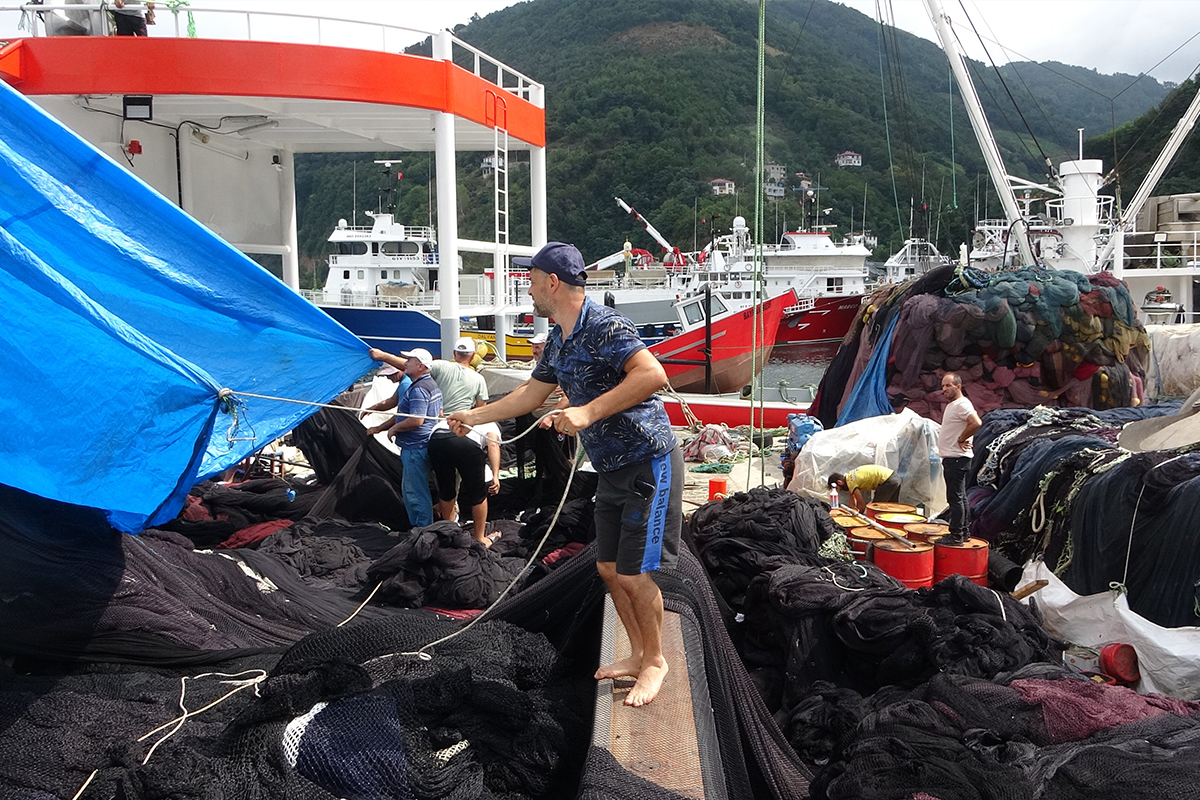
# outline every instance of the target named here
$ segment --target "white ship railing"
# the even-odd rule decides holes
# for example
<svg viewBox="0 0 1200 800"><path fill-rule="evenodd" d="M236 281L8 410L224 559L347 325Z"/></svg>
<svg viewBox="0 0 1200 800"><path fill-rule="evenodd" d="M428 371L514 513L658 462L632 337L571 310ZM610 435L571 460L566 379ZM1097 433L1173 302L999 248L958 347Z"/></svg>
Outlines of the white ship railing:
<svg viewBox="0 0 1200 800"><path fill-rule="evenodd" d="M222 8L186 5L172 9L164 2L158 2L155 9L156 24L147 29L154 38L186 38L191 20L198 38L310 44L397 53L438 32L414 27L326 16L273 11L251 6ZM454 63L507 92L539 105L543 96L541 84L452 35ZM62 20L80 19L79 14L88 14L89 29L102 35L108 35L110 3L75 3L49 2L45 4L0 4L0 21L7 15L19 16L18 29L35 37L48 35L42 15L53 15Z"/></svg>
<svg viewBox="0 0 1200 800"><path fill-rule="evenodd" d="M1161 269L1200 268L1200 231L1181 231L1163 232L1136 232L1127 234L1123 247L1124 253L1124 269L1137 271ZM1153 235L1155 241L1142 243L1130 242L1131 238Z"/></svg>

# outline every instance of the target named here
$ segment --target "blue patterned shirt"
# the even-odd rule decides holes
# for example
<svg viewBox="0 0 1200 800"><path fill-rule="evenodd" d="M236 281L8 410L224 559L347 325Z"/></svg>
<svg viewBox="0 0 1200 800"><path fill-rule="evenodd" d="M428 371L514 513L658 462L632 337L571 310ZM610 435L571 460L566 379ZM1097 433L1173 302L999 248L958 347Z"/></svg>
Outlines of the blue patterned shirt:
<svg viewBox="0 0 1200 800"><path fill-rule="evenodd" d="M399 399L396 410L397 414L411 414L425 416L440 416L442 409L442 393L430 374L427 373L413 382L406 392ZM402 449L426 449L436 421L427 419L417 428L400 432L394 438L395 444Z"/></svg>
<svg viewBox="0 0 1200 800"><path fill-rule="evenodd" d="M587 297L573 333L564 340L561 325L555 327L548 338L544 353L531 374L535 380L561 386L574 407L583 406L615 387L624 377L624 366L632 355L645 348L632 322L615 310L595 303ZM677 443L662 402L655 394L631 407L594 423L579 433L579 438L597 471L608 472L646 462L670 452Z"/></svg>

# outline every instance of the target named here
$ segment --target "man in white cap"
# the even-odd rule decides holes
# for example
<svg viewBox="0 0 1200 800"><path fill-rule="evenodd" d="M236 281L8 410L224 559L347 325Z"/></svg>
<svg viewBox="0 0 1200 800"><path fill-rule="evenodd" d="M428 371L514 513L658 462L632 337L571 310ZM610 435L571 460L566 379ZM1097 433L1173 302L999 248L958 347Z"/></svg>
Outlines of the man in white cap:
<svg viewBox="0 0 1200 800"><path fill-rule="evenodd" d="M443 396L443 410L447 413L483 405L489 398L485 380L479 373L470 367L470 362L475 353L475 342L469 337L459 337L453 349L453 362L439 359L433 361L430 371ZM403 355L397 356L373 347L368 353L372 359L404 369L406 360ZM367 410L374 411L387 410L395 405L389 405L385 402Z"/></svg>
<svg viewBox="0 0 1200 800"><path fill-rule="evenodd" d="M395 405L397 415L392 421L368 430L372 435L385 427L389 435L401 449L401 457L403 468L401 488L407 514L413 527L423 527L433 524L433 510L429 482L428 443L437 418L442 413L442 393L429 372L434 360L431 354L422 347L403 353L405 374L413 383Z"/></svg>
<svg viewBox="0 0 1200 800"><path fill-rule="evenodd" d="M534 335L528 340L532 350L532 357L534 362L539 361L544 351L547 338L547 334L543 332Z"/></svg>
<svg viewBox="0 0 1200 800"><path fill-rule="evenodd" d="M655 699L669 668L662 652L663 599L652 573L677 563L682 516L683 463L678 444L657 391L667 383L664 368L646 348L632 322L614 310L594 303L585 294L586 274L581 253L570 244L550 242L531 258L514 258L514 264L530 267L530 293L537 316L552 318L558 323L548 338L544 353L528 381L494 404L448 414L450 428L461 435L477 425L529 413L541 405L559 384L572 404L554 417L554 428L570 436L578 435L600 477L595 502L597 568L608 588L631 644L632 657L600 667L595 678L636 677L636 682L625 698L626 705L641 706Z"/></svg>

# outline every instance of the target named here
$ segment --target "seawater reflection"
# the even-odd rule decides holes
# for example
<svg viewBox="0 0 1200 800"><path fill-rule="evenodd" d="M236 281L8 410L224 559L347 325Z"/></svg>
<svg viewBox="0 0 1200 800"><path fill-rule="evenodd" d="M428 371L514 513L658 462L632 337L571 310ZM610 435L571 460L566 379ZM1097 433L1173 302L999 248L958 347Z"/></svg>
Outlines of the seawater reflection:
<svg viewBox="0 0 1200 800"><path fill-rule="evenodd" d="M763 386L774 387L784 380L791 387L816 386L820 381L826 369L840 346L840 341L806 344L797 344L775 347L764 371Z"/></svg>

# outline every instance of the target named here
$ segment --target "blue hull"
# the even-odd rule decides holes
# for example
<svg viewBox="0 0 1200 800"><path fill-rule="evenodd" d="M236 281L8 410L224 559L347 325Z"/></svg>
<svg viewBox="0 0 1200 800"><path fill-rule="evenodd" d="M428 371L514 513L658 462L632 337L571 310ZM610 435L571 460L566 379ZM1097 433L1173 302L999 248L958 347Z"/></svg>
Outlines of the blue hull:
<svg viewBox="0 0 1200 800"><path fill-rule="evenodd" d="M439 322L425 312L408 308L389 309L345 307L320 305L322 310L369 345L393 353L397 353L419 347L427 349L436 357L441 357L441 331Z"/></svg>

